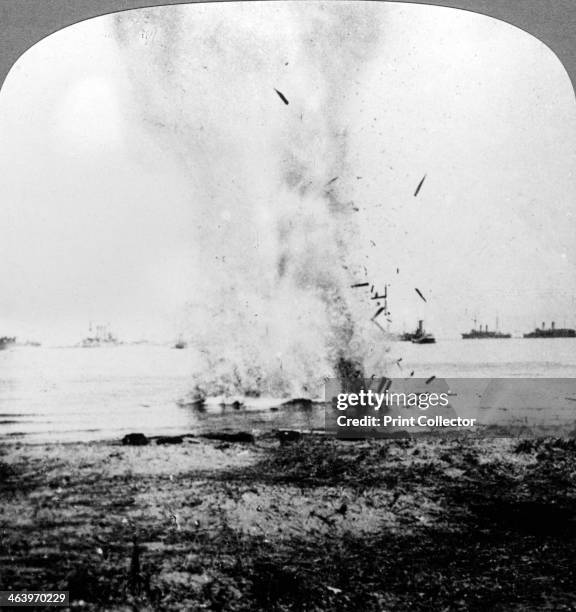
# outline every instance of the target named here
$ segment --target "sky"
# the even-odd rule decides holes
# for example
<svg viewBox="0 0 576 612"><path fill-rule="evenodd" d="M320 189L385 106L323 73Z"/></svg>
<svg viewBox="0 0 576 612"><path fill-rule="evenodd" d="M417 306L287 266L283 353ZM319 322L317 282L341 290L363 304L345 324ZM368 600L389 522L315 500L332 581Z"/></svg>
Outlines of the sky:
<svg viewBox="0 0 576 612"><path fill-rule="evenodd" d="M0 272L3 289L0 301L0 333L59 343L80 341L90 321L109 322L120 337L166 339L189 329L195 303L215 299L221 308L231 295L257 314L269 308L277 320L308 315L317 305L298 311L304 283L329 277L341 290L351 280L389 286L391 330L412 329L420 317L437 336L455 336L471 327L473 318L518 334L546 321L576 326L576 253L574 205L576 193L576 106L569 76L555 55L535 38L507 24L463 11L410 4L253 2L167 7L98 18L65 29L36 44L17 61L0 91ZM292 285L282 285L277 299L269 301L270 282L282 259L293 267ZM331 199L337 203L336 216L306 208ZM369 314L369 304L353 309L356 317ZM350 276L333 273L330 267L346 266ZM425 304L413 290L417 286L428 300ZM414 189L427 176L417 197ZM287 96L287 106L273 89ZM301 268L315 269L311 278Z"/></svg>

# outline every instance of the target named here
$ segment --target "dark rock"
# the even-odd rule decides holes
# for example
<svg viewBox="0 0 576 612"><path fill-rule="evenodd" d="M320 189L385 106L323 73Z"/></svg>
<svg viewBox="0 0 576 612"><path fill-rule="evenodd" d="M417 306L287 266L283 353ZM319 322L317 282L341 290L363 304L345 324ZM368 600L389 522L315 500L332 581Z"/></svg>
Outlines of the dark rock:
<svg viewBox="0 0 576 612"><path fill-rule="evenodd" d="M302 408L311 408L314 404L313 400L306 398L294 398L282 403L282 407L286 407L290 406Z"/></svg>
<svg viewBox="0 0 576 612"><path fill-rule="evenodd" d="M216 440L224 442L233 442L250 443L254 443L255 441L253 434L246 432L229 433L223 432L213 432L211 433L207 433L202 436L203 438L211 440Z"/></svg>
<svg viewBox="0 0 576 612"><path fill-rule="evenodd" d="M182 436L161 436L156 439L156 444L159 445L182 444L184 440Z"/></svg>
<svg viewBox="0 0 576 612"><path fill-rule="evenodd" d="M149 444L149 440L144 434L140 433L132 433L124 436L122 440L122 445L143 446Z"/></svg>
<svg viewBox="0 0 576 612"><path fill-rule="evenodd" d="M281 444L284 444L298 441L302 438L302 434L300 432L292 430L281 430L276 433L277 438Z"/></svg>

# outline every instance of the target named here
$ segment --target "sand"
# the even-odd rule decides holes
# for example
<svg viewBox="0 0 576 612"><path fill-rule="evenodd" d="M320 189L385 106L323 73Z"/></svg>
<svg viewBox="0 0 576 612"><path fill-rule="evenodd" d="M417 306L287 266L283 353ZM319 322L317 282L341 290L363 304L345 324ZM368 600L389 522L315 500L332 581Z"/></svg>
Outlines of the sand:
<svg viewBox="0 0 576 612"><path fill-rule="evenodd" d="M139 610L367 609L573 609L576 603L573 591L576 534L574 504L576 492L576 451L573 441L463 440L393 440L349 442L313 437L282 444L272 435L250 444L227 443L191 437L176 445L123 446L118 442L4 446L0 460L2 589L69 589L74 610Z"/></svg>

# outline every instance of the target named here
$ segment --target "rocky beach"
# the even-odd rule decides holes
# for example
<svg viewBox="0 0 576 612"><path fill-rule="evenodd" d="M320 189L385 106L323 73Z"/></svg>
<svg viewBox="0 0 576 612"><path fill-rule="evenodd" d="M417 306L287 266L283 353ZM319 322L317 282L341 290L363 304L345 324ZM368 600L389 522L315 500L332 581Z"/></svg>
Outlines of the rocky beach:
<svg viewBox="0 0 576 612"><path fill-rule="evenodd" d="M151 439L143 446L122 445L121 441L56 444L5 444L0 457L1 589L69 589L72 610L527 610L567 610L575 608L576 445L573 439L399 439L351 442L289 433L269 433L256 438L209 439L196 436Z"/></svg>

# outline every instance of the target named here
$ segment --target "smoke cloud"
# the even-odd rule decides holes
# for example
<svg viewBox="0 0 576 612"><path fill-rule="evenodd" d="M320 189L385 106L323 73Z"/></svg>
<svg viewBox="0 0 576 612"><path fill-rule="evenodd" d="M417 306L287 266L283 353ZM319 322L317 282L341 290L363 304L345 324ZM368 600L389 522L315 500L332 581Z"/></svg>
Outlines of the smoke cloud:
<svg viewBox="0 0 576 612"><path fill-rule="evenodd" d="M357 207L348 188L355 174L347 159L347 118L354 108L353 84L369 64L380 35L380 24L370 3L323 3L275 2L161 7L120 13L114 19L114 33L130 77L124 92L126 104L163 150L179 160L190 184L189 200L196 217L189 238L194 247L193 292L186 306L186 338L202 355L205 366L195 382L207 395L232 394L316 395L322 380L352 366L363 372L370 364L375 333L365 301L349 286L357 280L365 257L356 216Z"/></svg>

